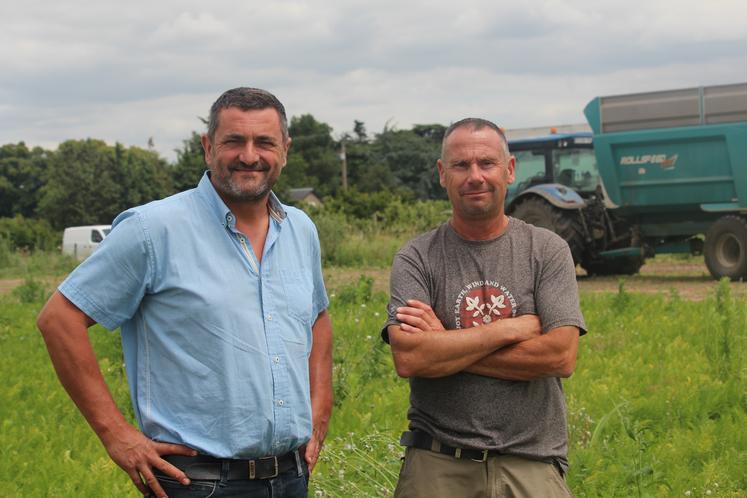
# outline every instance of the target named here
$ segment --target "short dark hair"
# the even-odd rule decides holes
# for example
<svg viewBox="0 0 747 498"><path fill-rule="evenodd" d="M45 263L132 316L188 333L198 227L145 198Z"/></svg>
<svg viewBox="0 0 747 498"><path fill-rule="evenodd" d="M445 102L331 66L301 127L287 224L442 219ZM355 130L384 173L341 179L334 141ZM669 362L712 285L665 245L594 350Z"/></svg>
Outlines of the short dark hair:
<svg viewBox="0 0 747 498"><path fill-rule="evenodd" d="M219 114L221 110L228 108L235 107L245 111L254 110L260 110L270 108L275 109L278 114L280 122L282 135L284 140L288 140L288 128L287 119L284 106L272 93L262 89L247 87L238 87L225 92L215 101L211 107L208 122L208 136L212 141L218 126Z"/></svg>
<svg viewBox="0 0 747 498"><path fill-rule="evenodd" d="M505 147L505 151L508 157L509 152L504 130L491 121L482 118L478 118L468 117L453 123L446 129L442 142L441 156L443 159L445 146L448 137L457 129L463 127L468 127L476 131L487 127L495 131L501 139Z"/></svg>

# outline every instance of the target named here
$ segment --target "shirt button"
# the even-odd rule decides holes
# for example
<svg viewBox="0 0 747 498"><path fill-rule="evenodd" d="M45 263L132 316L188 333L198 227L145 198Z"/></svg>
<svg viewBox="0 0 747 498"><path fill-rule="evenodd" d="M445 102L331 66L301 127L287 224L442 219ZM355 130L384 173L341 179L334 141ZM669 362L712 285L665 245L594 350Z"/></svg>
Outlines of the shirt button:
<svg viewBox="0 0 747 498"><path fill-rule="evenodd" d="M272 315L268 315L267 318L270 322L272 319Z"/></svg>
<svg viewBox="0 0 747 498"><path fill-rule="evenodd" d="M280 362L280 358L277 356L273 358L274 363L276 363L276 364Z"/></svg>
<svg viewBox="0 0 747 498"><path fill-rule="evenodd" d="M232 214L231 216L230 214L226 216L227 221L229 221L229 222L233 220Z"/></svg>
<svg viewBox="0 0 747 498"><path fill-rule="evenodd" d="M276 403L280 406L283 406L284 405L284 401L282 400L280 400Z"/></svg>

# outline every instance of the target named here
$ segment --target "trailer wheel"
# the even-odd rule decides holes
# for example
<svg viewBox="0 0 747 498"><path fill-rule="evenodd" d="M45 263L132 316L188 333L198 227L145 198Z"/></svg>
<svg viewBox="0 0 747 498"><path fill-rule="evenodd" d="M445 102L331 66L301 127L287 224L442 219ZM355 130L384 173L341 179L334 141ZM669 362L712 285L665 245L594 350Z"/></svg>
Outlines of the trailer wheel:
<svg viewBox="0 0 747 498"><path fill-rule="evenodd" d="M517 205L510 214L514 217L536 226L549 229L562 237L568 244L575 264L580 264L584 248L583 229L578 215L575 211L563 210L557 208L539 197L529 197Z"/></svg>
<svg viewBox="0 0 747 498"><path fill-rule="evenodd" d="M621 257L605 260L585 261L581 263L582 268L591 276L622 275L632 275L637 274L644 262L643 258L639 257Z"/></svg>
<svg viewBox="0 0 747 498"><path fill-rule="evenodd" d="M711 274L714 278L728 277L732 280L738 280L747 277L747 222L744 218L734 215L727 215L719 219L710 226L706 234L705 247L704 251L706 264Z"/></svg>

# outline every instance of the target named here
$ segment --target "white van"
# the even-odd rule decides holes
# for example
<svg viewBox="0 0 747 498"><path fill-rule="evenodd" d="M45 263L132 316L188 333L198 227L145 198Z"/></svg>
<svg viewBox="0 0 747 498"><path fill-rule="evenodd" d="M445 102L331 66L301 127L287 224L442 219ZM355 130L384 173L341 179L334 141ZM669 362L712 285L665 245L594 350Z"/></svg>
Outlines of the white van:
<svg viewBox="0 0 747 498"><path fill-rule="evenodd" d="M82 261L93 253L98 246L109 233L111 229L111 225L92 225L88 226L69 227L65 229L63 234L62 253L74 256L77 260Z"/></svg>

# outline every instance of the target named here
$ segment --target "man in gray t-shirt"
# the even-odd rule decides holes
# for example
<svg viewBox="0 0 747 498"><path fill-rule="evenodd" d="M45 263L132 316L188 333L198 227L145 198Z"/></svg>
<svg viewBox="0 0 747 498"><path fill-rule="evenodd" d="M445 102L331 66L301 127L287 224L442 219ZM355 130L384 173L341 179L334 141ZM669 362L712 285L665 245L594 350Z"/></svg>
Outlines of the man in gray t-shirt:
<svg viewBox="0 0 747 498"><path fill-rule="evenodd" d="M567 437L565 407L560 377L569 377L574 369L579 336L586 328L579 307L574 265L567 244L554 233L506 216L503 208L507 185L513 182L515 160L509 153L502 131L490 121L471 118L455 123L446 131L438 167L441 184L446 188L453 210L451 221L407 243L396 256L392 267L390 312L382 335L390 342L397 372L411 381L410 430L403 435L402 443L408 447L395 497L502 496L571 496L562 478L567 468Z"/></svg>

